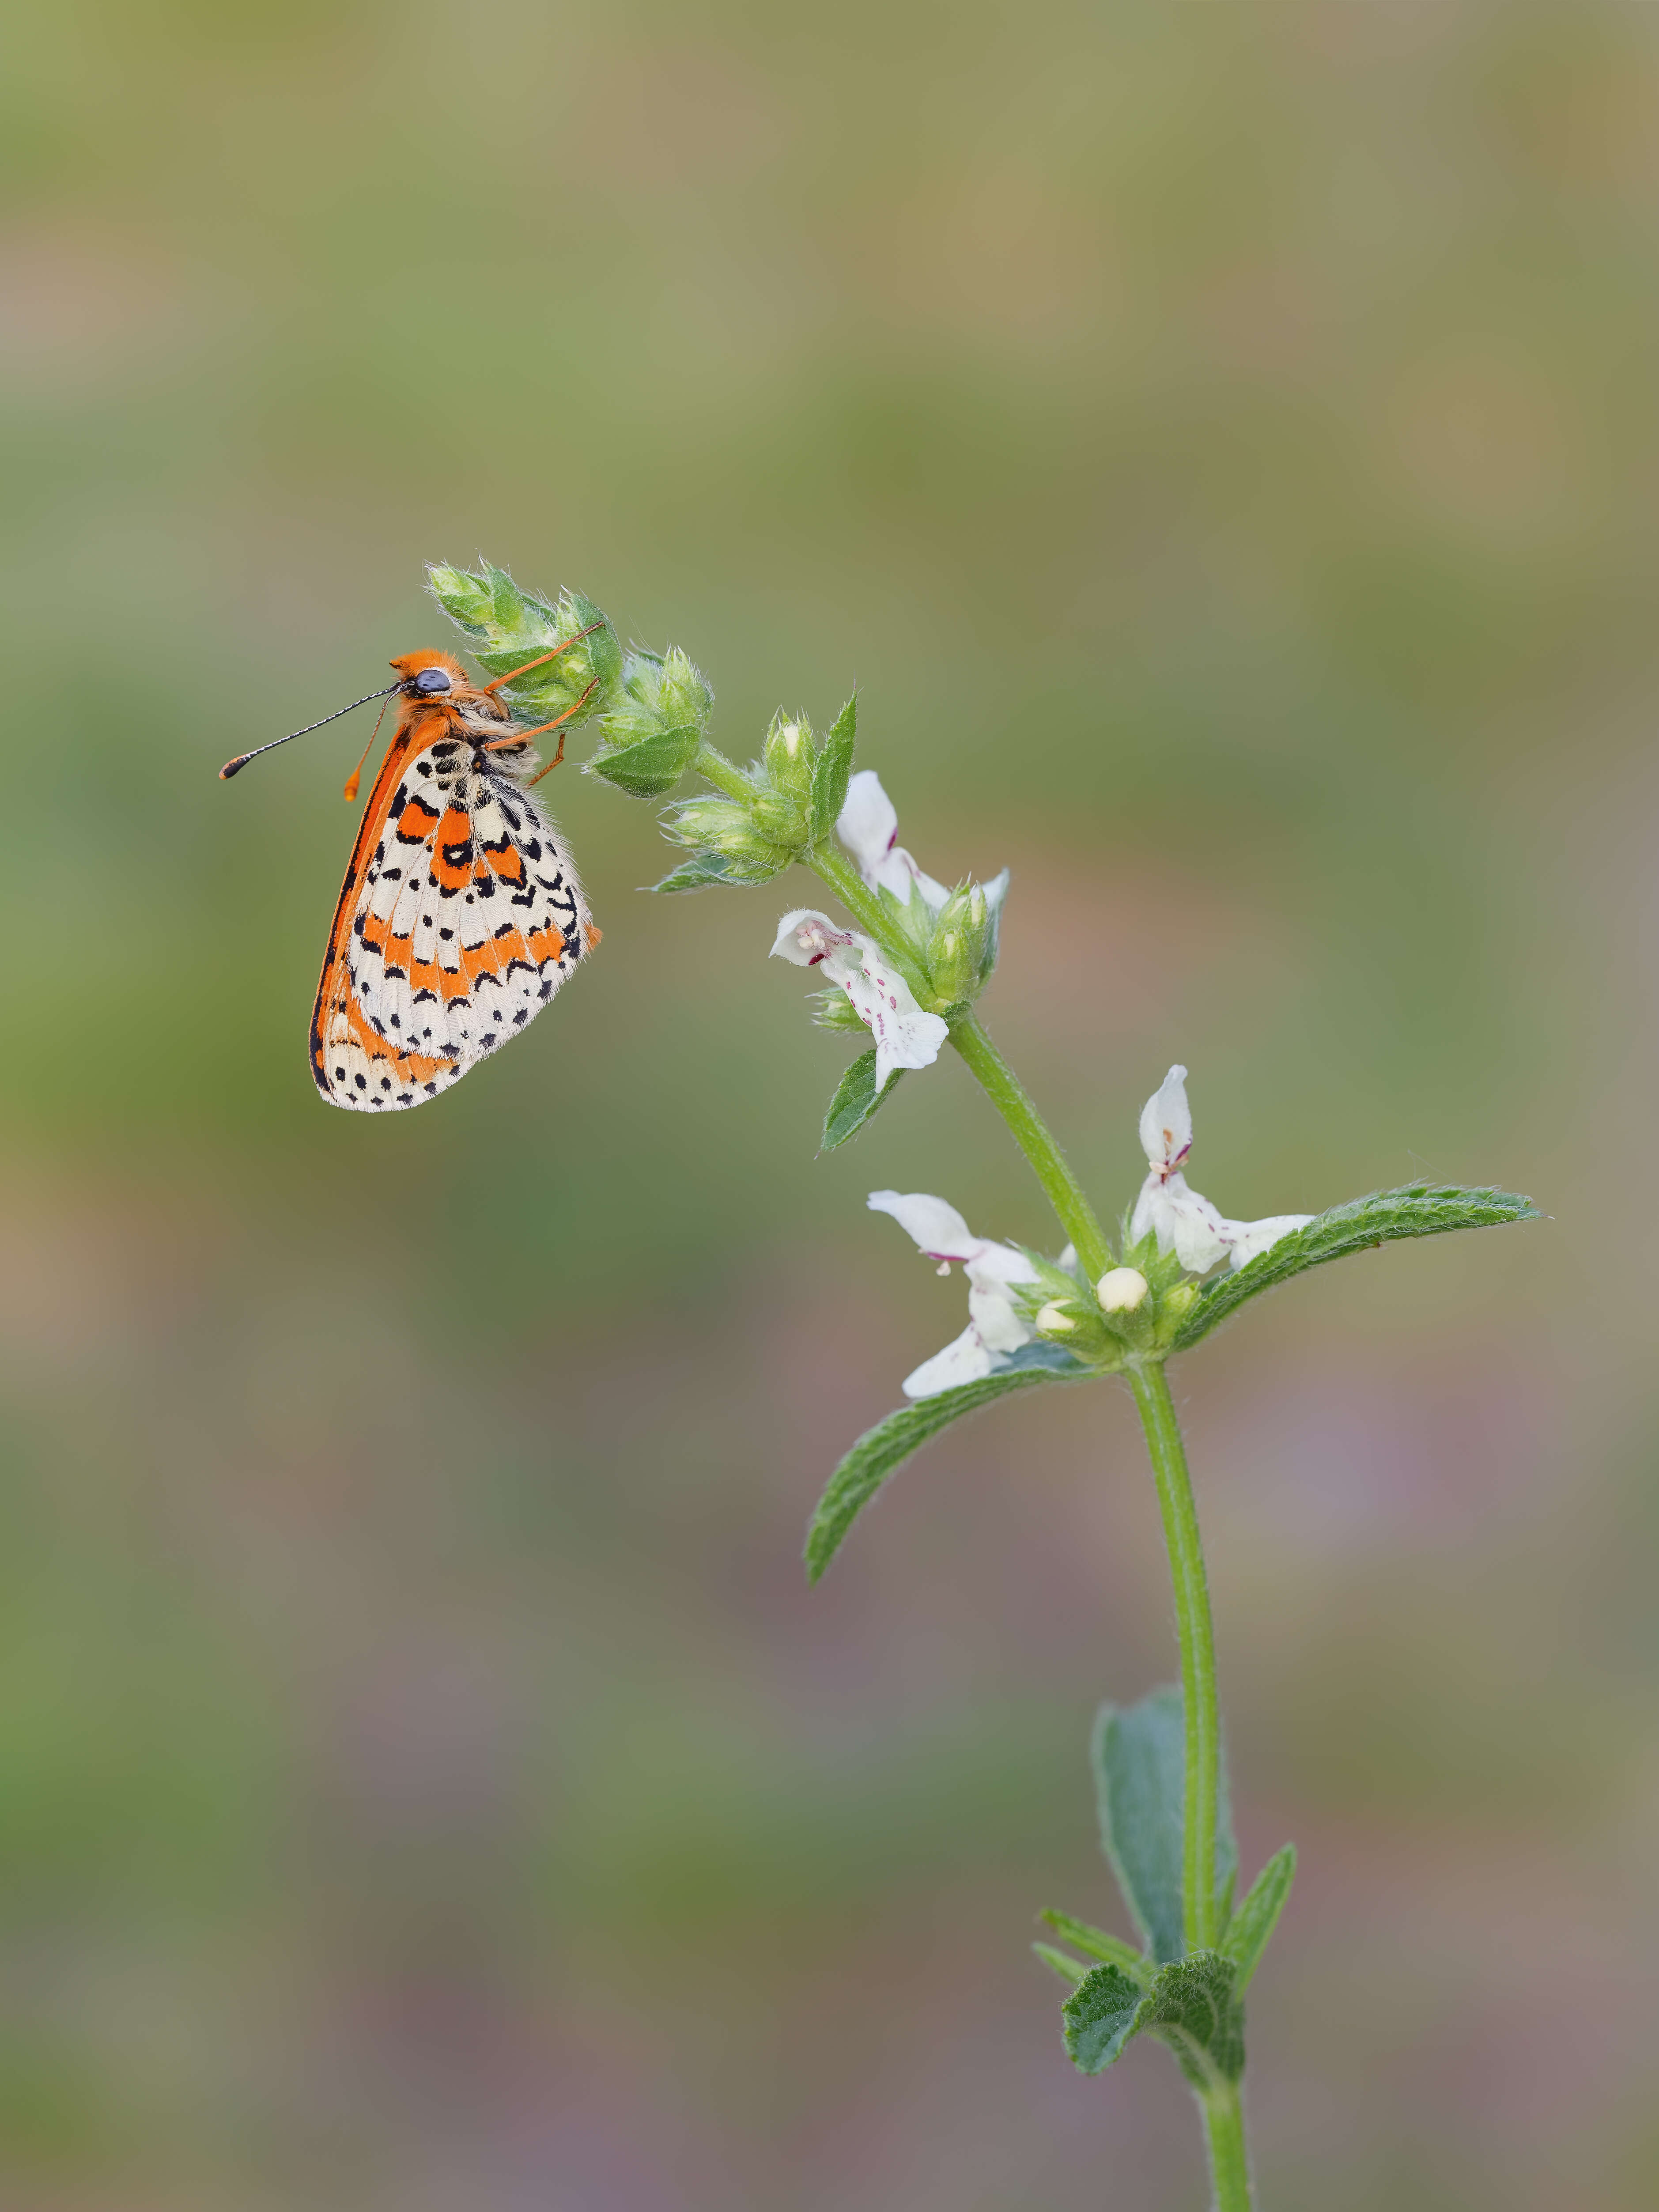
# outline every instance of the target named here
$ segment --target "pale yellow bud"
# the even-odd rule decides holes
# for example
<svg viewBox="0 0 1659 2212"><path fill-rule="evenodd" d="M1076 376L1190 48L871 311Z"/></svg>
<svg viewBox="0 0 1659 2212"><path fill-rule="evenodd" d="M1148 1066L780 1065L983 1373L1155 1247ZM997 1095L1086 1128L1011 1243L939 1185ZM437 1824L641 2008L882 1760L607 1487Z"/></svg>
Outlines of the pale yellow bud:
<svg viewBox="0 0 1659 2212"><path fill-rule="evenodd" d="M1131 1311L1138 1308L1146 1297L1149 1286L1145 1277L1134 1268L1121 1267L1110 1270L1101 1278L1097 1288L1097 1300L1103 1310L1109 1313Z"/></svg>
<svg viewBox="0 0 1659 2212"><path fill-rule="evenodd" d="M1050 1302L1043 1306L1036 1316L1036 1326L1042 1334L1064 1334L1075 1330L1076 1320L1057 1303Z"/></svg>

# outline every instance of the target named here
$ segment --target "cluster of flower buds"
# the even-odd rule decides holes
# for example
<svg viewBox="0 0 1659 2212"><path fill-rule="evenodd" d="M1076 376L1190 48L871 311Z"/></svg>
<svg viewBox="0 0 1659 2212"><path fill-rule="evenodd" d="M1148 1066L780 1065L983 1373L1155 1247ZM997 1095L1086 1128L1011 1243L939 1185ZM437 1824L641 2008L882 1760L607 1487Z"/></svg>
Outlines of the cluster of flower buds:
<svg viewBox="0 0 1659 2212"><path fill-rule="evenodd" d="M664 814L663 826L669 837L691 848L694 858L657 886L661 890L696 890L714 883L759 884L806 856L825 824L814 819L814 776L830 748L820 749L806 717L778 713L768 732L760 761L752 763L743 780L747 790L741 798L707 793L678 803Z"/></svg>
<svg viewBox="0 0 1659 2212"><path fill-rule="evenodd" d="M491 677L500 677L533 662L519 682L504 687L504 702L525 722L542 723L568 716L571 727L605 714L613 705L624 674L622 648L605 616L580 592L564 590L556 604L518 586L507 573L486 562L474 573L437 563L428 567L428 586L439 605L467 636L470 653Z"/></svg>

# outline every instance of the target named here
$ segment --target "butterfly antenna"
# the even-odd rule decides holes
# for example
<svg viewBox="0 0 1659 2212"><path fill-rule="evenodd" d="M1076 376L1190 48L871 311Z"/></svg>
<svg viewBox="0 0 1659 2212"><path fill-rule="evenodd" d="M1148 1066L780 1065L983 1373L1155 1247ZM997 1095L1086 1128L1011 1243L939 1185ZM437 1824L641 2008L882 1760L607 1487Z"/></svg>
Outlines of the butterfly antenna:
<svg viewBox="0 0 1659 2212"><path fill-rule="evenodd" d="M226 763L219 772L220 780L228 780L238 773L253 758L301 735L307 734L360 706L377 698L386 698L402 687L399 682L374 693L371 693L311 725L261 745Z"/></svg>
<svg viewBox="0 0 1659 2212"><path fill-rule="evenodd" d="M386 704L383 703L370 738L357 764L343 787L343 796L348 804L355 801L358 794L363 766L375 743L386 711Z"/></svg>

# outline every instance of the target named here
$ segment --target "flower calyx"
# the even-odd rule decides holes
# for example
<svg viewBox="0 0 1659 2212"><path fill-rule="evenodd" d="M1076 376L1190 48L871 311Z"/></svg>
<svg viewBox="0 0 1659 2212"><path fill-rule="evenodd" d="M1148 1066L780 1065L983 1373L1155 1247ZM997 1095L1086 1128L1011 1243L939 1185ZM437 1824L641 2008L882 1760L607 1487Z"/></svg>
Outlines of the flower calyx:
<svg viewBox="0 0 1659 2212"><path fill-rule="evenodd" d="M684 653L675 647L660 654L635 647L623 655L617 696L600 723L605 744L587 764L588 771L634 797L647 799L660 798L674 788L692 764L708 733L714 696L706 678Z"/></svg>

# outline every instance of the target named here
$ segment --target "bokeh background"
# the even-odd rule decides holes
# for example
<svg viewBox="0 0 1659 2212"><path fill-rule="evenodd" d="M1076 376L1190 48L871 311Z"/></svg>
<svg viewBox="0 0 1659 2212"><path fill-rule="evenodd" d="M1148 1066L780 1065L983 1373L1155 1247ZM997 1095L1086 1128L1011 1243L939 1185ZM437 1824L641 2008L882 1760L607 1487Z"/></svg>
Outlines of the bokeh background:
<svg viewBox="0 0 1659 2212"><path fill-rule="evenodd" d="M1084 1747L1093 1705L1169 1677L1173 1648L1154 1509L1127 1400L1108 1388L999 1408L915 1463L811 1595L797 1544L825 1471L963 1314L866 1191L941 1189L988 1234L1048 1238L1035 1187L959 1066L916 1078L853 1147L814 1157L845 1043L808 1027L800 976L763 957L791 888L653 903L666 855L650 811L568 769L547 789L580 854L606 944L551 1015L449 1098L385 1122L323 1111L307 1079L305 1018L353 819L338 798L362 716L218 784L222 758L366 690L392 653L446 639L421 563L484 551L543 589L579 585L641 641L683 643L717 685L720 741L746 757L779 702L827 720L858 682L865 746L933 872L1013 866L1003 967L983 1011L1109 1209L1136 1183L1135 1112L1173 1058L1192 1066L1200 1185L1236 1215L1318 1206L1423 1173L1534 1191L1548 1222L1351 1261L1259 1306L1179 1373L1206 1521L1246 1871L1293 1835L1304 1873L1251 2007L1251 2105L1266 2205L1626 2212L1657 2189L1652 1290L1659 426L1659 28L1619 0L729 6L64 2L15 17L0 136L6 410L5 1459L0 1499L0 2200L29 2212L1050 2212L1200 2203L1198 2138L1174 2067L1152 2046L1089 2083L1060 2054L1055 1986L1024 1948L1045 1903L1122 1925L1095 1845Z"/></svg>

